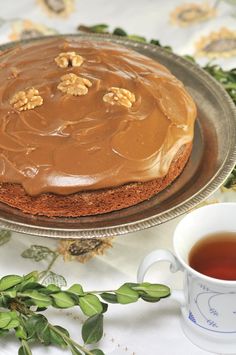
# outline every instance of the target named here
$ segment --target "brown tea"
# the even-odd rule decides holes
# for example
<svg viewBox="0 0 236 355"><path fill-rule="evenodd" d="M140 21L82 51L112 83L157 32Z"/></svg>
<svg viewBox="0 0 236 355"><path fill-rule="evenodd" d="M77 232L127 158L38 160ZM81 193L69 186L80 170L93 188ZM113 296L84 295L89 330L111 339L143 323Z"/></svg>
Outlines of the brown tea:
<svg viewBox="0 0 236 355"><path fill-rule="evenodd" d="M222 232L220 233L215 233L207 236L198 241L192 248L189 254L189 265L194 269L199 272L203 274L217 279L228 280L236 280L236 233L230 232Z"/></svg>

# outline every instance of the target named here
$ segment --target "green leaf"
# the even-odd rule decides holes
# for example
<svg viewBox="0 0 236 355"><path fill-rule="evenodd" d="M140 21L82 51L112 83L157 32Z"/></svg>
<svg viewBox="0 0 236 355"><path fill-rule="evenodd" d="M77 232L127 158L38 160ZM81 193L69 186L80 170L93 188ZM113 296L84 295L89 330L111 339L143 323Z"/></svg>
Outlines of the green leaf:
<svg viewBox="0 0 236 355"><path fill-rule="evenodd" d="M9 297L5 296L0 295L0 307L7 308L8 308L8 298Z"/></svg>
<svg viewBox="0 0 236 355"><path fill-rule="evenodd" d="M70 346L71 354L74 355L82 355L82 353L72 344L68 345Z"/></svg>
<svg viewBox="0 0 236 355"><path fill-rule="evenodd" d="M0 328L4 328L9 324L12 319L12 313L14 312L8 311L4 312L0 312Z"/></svg>
<svg viewBox="0 0 236 355"><path fill-rule="evenodd" d="M37 271L34 271L30 273L24 276L23 275L23 280L20 286L16 288L20 291L28 289L31 287L34 289L36 288L34 287L38 288L37 284L39 285L37 281L38 281L39 277L39 275ZM42 287L41 284L40 287Z"/></svg>
<svg viewBox="0 0 236 355"><path fill-rule="evenodd" d="M17 327L20 323L18 315L15 311L7 311L5 312L1 312L0 315L0 328L7 330L8 329L12 329Z"/></svg>
<svg viewBox="0 0 236 355"><path fill-rule="evenodd" d="M67 329L64 328L58 325L55 325L54 328L55 328L65 335L65 336L70 337L70 335Z"/></svg>
<svg viewBox="0 0 236 355"><path fill-rule="evenodd" d="M102 313L103 313L107 312L108 306L108 304L106 303L101 302L103 309Z"/></svg>
<svg viewBox="0 0 236 355"><path fill-rule="evenodd" d="M139 299L139 295L137 291L133 290L129 285L125 284L124 284L117 290L115 292L117 296L117 299L120 304L127 304L135 302Z"/></svg>
<svg viewBox="0 0 236 355"><path fill-rule="evenodd" d="M127 37L130 39L140 42L146 43L147 42L145 37L134 35L128 35Z"/></svg>
<svg viewBox="0 0 236 355"><path fill-rule="evenodd" d="M49 328L50 336L50 343L58 346L62 348L67 348L67 344L64 340L62 335L60 335L57 331L53 329L55 327L51 327Z"/></svg>
<svg viewBox="0 0 236 355"><path fill-rule="evenodd" d="M94 349L89 351L91 352L91 353L95 355L105 355L103 351L99 349Z"/></svg>
<svg viewBox="0 0 236 355"><path fill-rule="evenodd" d="M3 328L6 329L13 329L19 326L20 324L20 323L19 319L13 319Z"/></svg>
<svg viewBox="0 0 236 355"><path fill-rule="evenodd" d="M9 333L9 330L7 329L0 329L0 337L1 337Z"/></svg>
<svg viewBox="0 0 236 355"><path fill-rule="evenodd" d="M170 288L164 285L160 284L153 284L145 282L146 283L142 283L135 288L137 291L146 292L144 293L151 297L160 298L166 297L170 295Z"/></svg>
<svg viewBox="0 0 236 355"><path fill-rule="evenodd" d="M55 252L50 249L47 247L39 245L31 245L31 247L25 250L21 255L22 257L32 259L37 262L38 262L45 259L50 255L55 255Z"/></svg>
<svg viewBox="0 0 236 355"><path fill-rule="evenodd" d="M155 303L161 300L160 299L159 297L152 297L146 294L142 294L144 295L141 295L141 297L144 301L152 303Z"/></svg>
<svg viewBox="0 0 236 355"><path fill-rule="evenodd" d="M41 315L41 316L38 320L35 325L35 329L37 336L40 341L46 345L48 345L51 343L50 332L49 324L47 320L44 316Z"/></svg>
<svg viewBox="0 0 236 355"><path fill-rule="evenodd" d="M98 297L92 294L87 294L87 295L80 297L79 302L80 307L83 313L89 317L99 313L101 313L103 312L103 308L101 302Z"/></svg>
<svg viewBox="0 0 236 355"><path fill-rule="evenodd" d="M71 286L67 291L74 294L79 296L83 296L84 294L84 292L82 286L79 284L75 284Z"/></svg>
<svg viewBox="0 0 236 355"><path fill-rule="evenodd" d="M60 287L57 286L53 284L51 284L46 287L40 288L38 291L44 294L50 294L57 293L61 291Z"/></svg>
<svg viewBox="0 0 236 355"><path fill-rule="evenodd" d="M108 25L104 24L96 24L98 25L90 26L89 28L92 32L99 33L107 33L108 27Z"/></svg>
<svg viewBox="0 0 236 355"><path fill-rule="evenodd" d="M101 298L105 301L109 303L115 304L118 303L117 297L116 294L114 294L105 292L101 294L100 293Z"/></svg>
<svg viewBox="0 0 236 355"><path fill-rule="evenodd" d="M150 44L156 45L161 47L160 41L155 39L151 39L150 42Z"/></svg>
<svg viewBox="0 0 236 355"><path fill-rule="evenodd" d="M57 293L51 295L51 296L53 299L53 305L54 307L63 308L70 308L76 305L75 304L74 300L66 293L64 292L59 292Z"/></svg>
<svg viewBox="0 0 236 355"><path fill-rule="evenodd" d="M33 271L23 276L24 280L25 281L34 282L38 281L39 274L38 271Z"/></svg>
<svg viewBox="0 0 236 355"><path fill-rule="evenodd" d="M138 286L140 284L136 283L128 282L126 283L124 284L132 289Z"/></svg>
<svg viewBox="0 0 236 355"><path fill-rule="evenodd" d="M86 320L82 327L82 337L85 343L85 344L89 344L96 343L102 338L103 334L103 315L101 314L97 314L91 317Z"/></svg>
<svg viewBox="0 0 236 355"><path fill-rule="evenodd" d="M52 301L50 297L41 293L36 290L26 290L28 291L24 291L23 294L25 297L29 297L33 304L39 307L47 307L52 304Z"/></svg>
<svg viewBox="0 0 236 355"><path fill-rule="evenodd" d="M31 316L31 317L26 319L24 324L28 335L28 339L33 339L35 337L36 331L36 324L41 321L44 317L45 316L34 314L36 315Z"/></svg>
<svg viewBox="0 0 236 355"><path fill-rule="evenodd" d="M4 296L7 296L11 298L15 298L17 294L17 291L13 288L14 289L9 289L6 291L4 291Z"/></svg>
<svg viewBox="0 0 236 355"><path fill-rule="evenodd" d="M59 275L51 271L50 271L43 281L42 284L46 286L49 285L53 284L59 287L67 286L67 283L65 279L62 275Z"/></svg>
<svg viewBox="0 0 236 355"><path fill-rule="evenodd" d="M32 353L27 342L24 340L22 340L22 346L19 348L18 355L32 355Z"/></svg>
<svg viewBox="0 0 236 355"><path fill-rule="evenodd" d="M22 282L23 278L21 276L15 275L7 275L9 276L4 276L0 281L0 291L4 291Z"/></svg>
<svg viewBox="0 0 236 355"><path fill-rule="evenodd" d="M113 34L114 35L122 36L126 37L127 35L127 33L121 28L118 27L114 29Z"/></svg>
<svg viewBox="0 0 236 355"><path fill-rule="evenodd" d="M39 291L37 290L42 289L42 285L36 282L25 282L27 283L22 283L20 289L21 293L22 292L29 290L35 290Z"/></svg>
<svg viewBox="0 0 236 355"><path fill-rule="evenodd" d="M11 238L11 232L6 230L1 230L0 233L0 246L1 246L7 243Z"/></svg>
<svg viewBox="0 0 236 355"><path fill-rule="evenodd" d="M15 334L17 338L21 339L25 339L26 340L28 336L26 331L24 327L21 325L19 325L15 330Z"/></svg>

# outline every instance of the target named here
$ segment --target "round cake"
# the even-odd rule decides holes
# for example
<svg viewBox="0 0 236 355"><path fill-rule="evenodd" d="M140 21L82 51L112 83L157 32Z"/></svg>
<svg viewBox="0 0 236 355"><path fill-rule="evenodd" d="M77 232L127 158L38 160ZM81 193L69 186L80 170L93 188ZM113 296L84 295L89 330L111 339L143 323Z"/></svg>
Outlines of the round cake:
<svg viewBox="0 0 236 355"><path fill-rule="evenodd" d="M125 47L119 46L108 41L90 41L77 38L56 37L16 46L0 54L0 82L0 201L24 212L36 215L74 217L106 213L128 207L150 198L168 186L182 171L191 153L196 113L195 103L182 84L167 68L153 60Z"/></svg>

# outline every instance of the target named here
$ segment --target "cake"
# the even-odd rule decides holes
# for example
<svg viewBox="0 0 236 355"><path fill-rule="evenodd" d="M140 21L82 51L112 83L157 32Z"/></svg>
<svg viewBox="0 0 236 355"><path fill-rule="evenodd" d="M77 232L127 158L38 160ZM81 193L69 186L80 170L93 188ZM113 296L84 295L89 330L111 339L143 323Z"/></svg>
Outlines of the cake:
<svg viewBox="0 0 236 355"><path fill-rule="evenodd" d="M135 205L150 198L167 187L180 175L186 164L191 153L196 115L195 103L180 81L171 74L169 70L159 63L128 48L106 41L90 41L79 38L55 37L16 46L0 54L0 106L0 201L31 215L42 215L50 217L74 217L100 214L115 211Z"/></svg>

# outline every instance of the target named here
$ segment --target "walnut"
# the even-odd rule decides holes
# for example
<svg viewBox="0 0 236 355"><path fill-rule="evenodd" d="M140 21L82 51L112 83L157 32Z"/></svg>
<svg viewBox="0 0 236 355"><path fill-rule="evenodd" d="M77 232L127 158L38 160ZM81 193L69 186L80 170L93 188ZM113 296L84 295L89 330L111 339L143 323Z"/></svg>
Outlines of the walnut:
<svg viewBox="0 0 236 355"><path fill-rule="evenodd" d="M130 108L135 101L135 95L128 90L123 88L113 87L112 87L107 90L110 91L103 96L103 101L108 103L112 105L121 105Z"/></svg>
<svg viewBox="0 0 236 355"><path fill-rule="evenodd" d="M39 91L35 88L31 88L25 91L20 91L15 94L10 101L10 103L13 107L19 111L29 110L34 108L43 104L43 98L39 95Z"/></svg>
<svg viewBox="0 0 236 355"><path fill-rule="evenodd" d="M86 95L88 92L88 88L92 86L92 84L88 79L80 77L75 74L71 73L64 75L61 78L61 83L56 87L60 90L65 93L76 96Z"/></svg>
<svg viewBox="0 0 236 355"><path fill-rule="evenodd" d="M61 52L55 59L55 61L59 67L64 68L72 66L73 67L80 67L84 60L79 54L76 54L76 52Z"/></svg>

